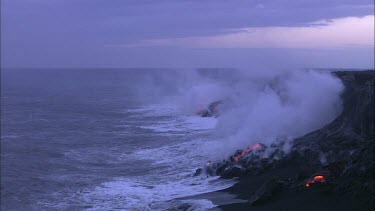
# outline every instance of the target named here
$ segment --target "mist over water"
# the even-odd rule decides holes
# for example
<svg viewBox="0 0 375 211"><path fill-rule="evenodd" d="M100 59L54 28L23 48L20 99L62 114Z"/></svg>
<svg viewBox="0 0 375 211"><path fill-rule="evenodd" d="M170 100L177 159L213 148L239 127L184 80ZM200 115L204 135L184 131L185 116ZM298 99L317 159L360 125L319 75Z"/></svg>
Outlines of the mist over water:
<svg viewBox="0 0 375 211"><path fill-rule="evenodd" d="M223 189L233 185L234 181L220 180L204 175L193 177L195 170L205 165L208 160L227 158L237 150L246 148L256 143L269 144L292 139L317 129L332 121L341 111L340 93L344 90L342 83L328 72L316 71L243 71L227 69L173 70L153 69L137 69L133 70L29 70L9 71L2 75L3 101L2 119L2 186L4 193L1 206L5 209L20 208L28 210L109 210L113 209L134 210L163 210L188 202L178 198ZM221 100L220 117L202 118L196 112L216 100ZM207 209L215 206L210 200L187 201L196 209Z"/></svg>
<svg viewBox="0 0 375 211"><path fill-rule="evenodd" d="M342 108L340 96L344 88L342 82L328 71L306 70L276 71L247 71L223 70L207 74L203 71L193 71L193 74L186 74L183 81L177 89L179 97L172 99L184 113L193 113L213 102L219 100L223 102L220 106L220 116L215 128L212 132L213 139L216 143L207 149L207 153L218 159L226 158L239 149L244 149L257 143L261 143L266 145L275 144L280 141L287 142L320 128L334 120L340 113ZM289 150L286 143L284 150Z"/></svg>

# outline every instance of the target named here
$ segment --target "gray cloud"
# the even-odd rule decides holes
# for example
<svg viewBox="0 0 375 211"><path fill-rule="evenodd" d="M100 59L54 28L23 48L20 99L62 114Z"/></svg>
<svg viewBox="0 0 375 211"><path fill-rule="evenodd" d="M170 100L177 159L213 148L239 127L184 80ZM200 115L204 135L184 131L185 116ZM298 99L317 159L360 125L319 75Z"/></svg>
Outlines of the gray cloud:
<svg viewBox="0 0 375 211"><path fill-rule="evenodd" d="M148 62L150 58L144 56L157 50L140 48L127 50L109 49L103 46L110 44L126 44L148 39L176 38L194 36L209 36L230 33L230 29L269 26L302 26L313 21L343 17L373 15L373 2L366 0L328 0L324 1L308 0L304 1L296 0L261 1L255 0L236 0L232 1L216 0L188 0L184 1L170 0L153 1L149 0L140 1L130 0L2 0L2 46L3 64L7 66L69 66L92 66L99 62L104 66L109 65L126 66L127 58L132 57L141 62L136 66L146 66L155 62ZM166 49L159 49L159 54L175 51L177 55L180 50ZM194 55L187 53L187 57L193 58Z"/></svg>

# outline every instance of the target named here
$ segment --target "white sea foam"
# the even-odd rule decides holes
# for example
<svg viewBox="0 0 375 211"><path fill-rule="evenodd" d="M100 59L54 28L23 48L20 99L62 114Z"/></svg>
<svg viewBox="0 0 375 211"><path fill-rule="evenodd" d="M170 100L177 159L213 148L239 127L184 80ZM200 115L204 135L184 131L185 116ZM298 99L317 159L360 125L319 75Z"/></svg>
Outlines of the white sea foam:
<svg viewBox="0 0 375 211"><path fill-rule="evenodd" d="M167 104L155 104L151 105L147 105L135 108L130 109L126 109L125 112L135 115L152 116L163 116L167 115L168 116L172 116L178 113L178 110L175 105Z"/></svg>
<svg viewBox="0 0 375 211"><path fill-rule="evenodd" d="M84 200L92 205L92 210L112 209L117 208L127 210L164 210L172 205L179 205L185 202L186 204L186 200L178 200L177 198L218 190L229 187L233 185L233 181L218 180L216 177L205 178L199 177L192 177L189 175L180 174L174 175L166 174L168 175L163 175L164 179L154 175L149 177L129 178L122 178L117 180L104 183L96 188L91 192L84 195ZM189 200L189 204L204 205L199 209L210 208L215 206L210 202Z"/></svg>
<svg viewBox="0 0 375 211"><path fill-rule="evenodd" d="M192 176L196 169L203 166L207 161L210 156L204 151L210 143L207 139L199 138L202 132L207 132L216 126L216 118L203 118L196 116L179 115L174 106L154 106L144 107L137 109L133 109L126 111L136 115L142 115L147 117L170 116L167 120L157 120L151 119L138 126L144 129L149 129L155 132L167 135L178 133L189 133L194 138L190 140L177 140L173 143L155 148L146 148L142 145L140 149L130 154L126 153L119 157L120 160L145 160L152 161L151 165L154 170L150 173L140 176L118 178L112 181L105 182L86 193L82 196L85 202L91 206L90 210L106 210L110 209L131 210L165 210L169 208L176 208L185 203L189 204L191 210L206 210L215 206L210 200L202 199L176 199L183 197L219 190L232 186L235 182L231 180L221 180L216 177L209 177L202 175L196 177Z"/></svg>
<svg viewBox="0 0 375 211"><path fill-rule="evenodd" d="M172 120L166 121L160 121L154 122L150 125L139 126L140 128L154 130L152 131L159 132L189 132L192 130L205 130L214 128L216 124L217 120L213 118L206 118L187 116L182 116L184 117L177 118L171 121Z"/></svg>
<svg viewBox="0 0 375 211"><path fill-rule="evenodd" d="M167 117L167 119L161 120L156 120L152 119L148 121L146 120L138 123L137 127L154 131L154 132L163 133L173 132L173 134L180 133L185 133L190 132L193 130L205 130L212 129L216 126L217 118L202 118L198 116L187 115L180 112L179 108L174 105L161 105L159 104L157 105L144 106L139 108L129 109L126 112L131 115L137 115L149 117ZM133 121L130 125L134 126ZM172 135L171 133L166 135Z"/></svg>

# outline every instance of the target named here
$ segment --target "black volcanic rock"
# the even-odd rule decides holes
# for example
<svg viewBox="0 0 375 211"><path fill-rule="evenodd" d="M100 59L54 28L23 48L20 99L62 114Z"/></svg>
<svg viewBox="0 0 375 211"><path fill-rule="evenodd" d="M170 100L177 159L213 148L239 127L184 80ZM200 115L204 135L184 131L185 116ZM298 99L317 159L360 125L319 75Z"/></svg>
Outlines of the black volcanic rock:
<svg viewBox="0 0 375 211"><path fill-rule="evenodd" d="M220 100L216 101L215 101L211 103L206 107L208 108L202 109L204 110L198 112L199 115L201 115L201 117L218 117L219 115L219 107L222 103L222 101Z"/></svg>
<svg viewBox="0 0 375 211"><path fill-rule="evenodd" d="M191 207L192 206L187 203L185 203L183 204L179 206L178 205L178 210L186 211L190 209Z"/></svg>
<svg viewBox="0 0 375 211"><path fill-rule="evenodd" d="M374 210L374 168L375 164L374 157L375 150L374 133L374 71L344 71L331 73L342 79L345 89L342 96L343 102L343 109L341 114L333 121L320 129L294 140L289 155L276 150L272 154L278 155L262 159L254 153L247 155L237 163L226 161L226 163L211 165L217 169L222 169L217 173L223 178L239 177L239 182L225 191L236 194L239 198L247 199L250 203L244 204L220 206L224 210L245 210L250 209L250 204L256 207L251 207L252 210L299 210L307 208L323 210ZM242 165L241 171L234 169L234 165ZM325 179L313 181L315 176L320 176ZM320 160L324 156L324 163ZM274 197L277 192L277 198Z"/></svg>
<svg viewBox="0 0 375 211"><path fill-rule="evenodd" d="M194 176L198 176L202 174L203 170L202 168L198 168L194 174L192 175Z"/></svg>
<svg viewBox="0 0 375 211"><path fill-rule="evenodd" d="M249 200L250 205L254 205L252 206L258 205L264 203L268 201L274 197L280 189L280 183L274 179L271 179L260 186L260 188L254 192L251 196Z"/></svg>
<svg viewBox="0 0 375 211"><path fill-rule="evenodd" d="M239 166L232 166L228 168L224 171L222 171L219 175L222 177L220 178L228 179L236 177L238 177L242 174L243 168Z"/></svg>

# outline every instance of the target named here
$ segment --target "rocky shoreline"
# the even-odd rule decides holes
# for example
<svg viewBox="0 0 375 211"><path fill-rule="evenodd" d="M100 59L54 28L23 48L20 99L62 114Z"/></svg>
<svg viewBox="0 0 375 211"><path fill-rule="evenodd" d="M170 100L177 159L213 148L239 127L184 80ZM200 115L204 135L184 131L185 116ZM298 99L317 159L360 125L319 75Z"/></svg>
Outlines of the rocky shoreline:
<svg viewBox="0 0 375 211"><path fill-rule="evenodd" d="M208 174L217 175L224 179L239 178L237 184L223 191L228 193L237 195L238 199L246 200L246 203L235 203L218 206L223 210L329 210L374 210L374 154L375 150L374 139L374 71L338 71L333 73L342 80L346 90L342 93L343 105L343 111L335 120L322 128L297 139L292 142L290 153L286 154L280 150L280 146L270 146L267 150L273 152L266 158L260 155L267 149L261 144L257 147L238 152L229 159L219 163L209 164L206 170Z"/></svg>

